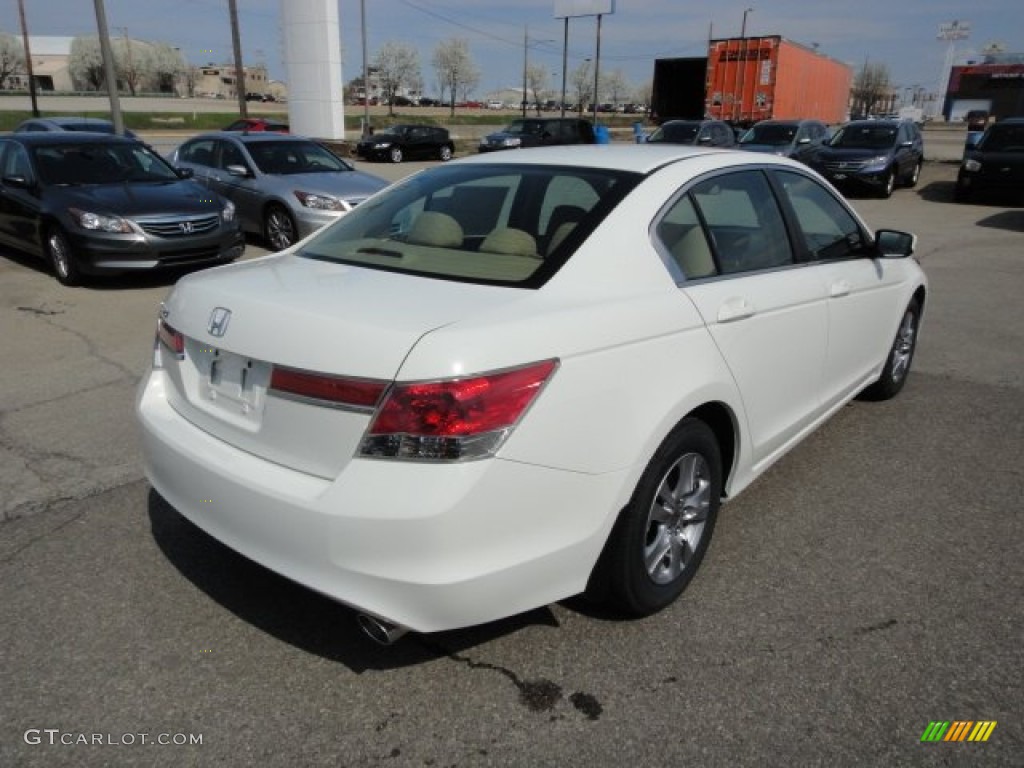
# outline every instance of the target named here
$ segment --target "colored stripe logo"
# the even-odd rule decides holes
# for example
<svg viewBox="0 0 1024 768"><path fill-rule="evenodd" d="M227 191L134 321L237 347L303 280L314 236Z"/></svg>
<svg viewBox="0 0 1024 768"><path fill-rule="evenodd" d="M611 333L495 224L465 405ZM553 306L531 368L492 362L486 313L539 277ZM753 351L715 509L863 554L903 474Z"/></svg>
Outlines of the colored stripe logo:
<svg viewBox="0 0 1024 768"><path fill-rule="evenodd" d="M965 741L974 742L984 742L988 740L997 724L997 721L931 721L920 738L921 742L961 742Z"/></svg>

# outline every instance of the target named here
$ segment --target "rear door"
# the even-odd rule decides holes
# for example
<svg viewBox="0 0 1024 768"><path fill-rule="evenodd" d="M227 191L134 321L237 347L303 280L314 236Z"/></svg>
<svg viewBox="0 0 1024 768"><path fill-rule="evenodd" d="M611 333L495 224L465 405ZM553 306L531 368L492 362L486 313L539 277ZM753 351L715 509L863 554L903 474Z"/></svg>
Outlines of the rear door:
<svg viewBox="0 0 1024 768"><path fill-rule="evenodd" d="M767 178L759 169L719 174L697 183L666 212L654 230L681 280L681 291L695 304L732 373L744 401L755 462L767 460L811 422L820 411L819 382L827 344L827 303L822 283L804 267L796 265L783 218Z"/></svg>

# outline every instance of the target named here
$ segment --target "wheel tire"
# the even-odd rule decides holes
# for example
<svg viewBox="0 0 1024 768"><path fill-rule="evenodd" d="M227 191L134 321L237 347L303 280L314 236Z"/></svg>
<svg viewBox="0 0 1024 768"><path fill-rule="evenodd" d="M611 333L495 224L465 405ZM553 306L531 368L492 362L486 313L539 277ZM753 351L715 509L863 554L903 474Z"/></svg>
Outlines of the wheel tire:
<svg viewBox="0 0 1024 768"><path fill-rule="evenodd" d="M453 152L451 147L445 145L440 148L439 153L439 157L440 161L445 162L451 160L453 156Z"/></svg>
<svg viewBox="0 0 1024 768"><path fill-rule="evenodd" d="M64 233L58 227L52 227L45 235L45 244L47 257L56 278L61 284L69 287L80 285L82 281L82 274L78 265L76 257Z"/></svg>
<svg viewBox="0 0 1024 768"><path fill-rule="evenodd" d="M266 211L264 218L264 237L268 244L276 251L285 250L298 240L297 228L291 216L282 205L272 205Z"/></svg>
<svg viewBox="0 0 1024 768"><path fill-rule="evenodd" d="M914 167L912 173L907 182L907 186L910 188L914 188L918 184L922 167L922 162L918 161Z"/></svg>
<svg viewBox="0 0 1024 768"><path fill-rule="evenodd" d="M392 147L389 151L389 158L392 163L401 163L403 159L403 153L401 147Z"/></svg>
<svg viewBox="0 0 1024 768"><path fill-rule="evenodd" d="M720 450L713 432L704 422L688 417L663 442L644 471L629 503L620 515L606 545L591 582L603 601L616 611L639 616L654 613L668 606L680 595L697 571L709 544L720 504L722 477Z"/></svg>
<svg viewBox="0 0 1024 768"><path fill-rule="evenodd" d="M887 172L884 185L880 191L880 196L884 199L890 198L896 186L896 174L894 169L890 168Z"/></svg>
<svg viewBox="0 0 1024 768"><path fill-rule="evenodd" d="M903 388L910 370L916 347L919 323L921 314L919 302L914 298L907 307L902 318L893 343L888 354L879 379L863 391L863 399L879 401L890 399L896 396Z"/></svg>

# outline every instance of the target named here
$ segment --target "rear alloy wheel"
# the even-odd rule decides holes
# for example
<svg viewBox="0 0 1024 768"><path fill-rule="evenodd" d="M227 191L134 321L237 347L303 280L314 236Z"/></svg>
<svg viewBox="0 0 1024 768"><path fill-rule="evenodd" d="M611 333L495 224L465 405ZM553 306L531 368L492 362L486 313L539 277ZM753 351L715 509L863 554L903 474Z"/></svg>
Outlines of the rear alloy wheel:
<svg viewBox="0 0 1024 768"><path fill-rule="evenodd" d="M264 222L264 235L267 242L277 251L284 250L296 242L298 238L296 226L291 216L283 206L277 205L271 205L266 212Z"/></svg>
<svg viewBox="0 0 1024 768"><path fill-rule="evenodd" d="M893 398L902 390L910 370L916 346L920 316L920 305L914 298L906 309L879 379L863 391L863 398L870 400L885 400Z"/></svg>
<svg viewBox="0 0 1024 768"><path fill-rule="evenodd" d="M679 596L696 573L710 542L720 503L722 480L720 450L713 432L704 422L691 418L683 421L663 442L643 474L630 502L619 517L597 567L601 572L593 583L602 585L607 591L605 599L614 608L633 615L645 615L663 609Z"/></svg>
<svg viewBox="0 0 1024 768"><path fill-rule="evenodd" d="M58 228L54 227L47 232L45 243L47 256L56 278L63 286L76 286L81 284L82 276L78 266L76 257L64 233Z"/></svg>
<svg viewBox="0 0 1024 768"><path fill-rule="evenodd" d="M401 147L392 147L389 152L389 158L392 163L401 163L403 159L403 153Z"/></svg>
<svg viewBox="0 0 1024 768"><path fill-rule="evenodd" d="M883 187L881 189L881 197L887 199L891 197L896 185L896 174L894 169L890 168L886 174Z"/></svg>
<svg viewBox="0 0 1024 768"><path fill-rule="evenodd" d="M440 148L439 153L439 158L442 162L446 162L452 159L453 155L452 149L446 145Z"/></svg>

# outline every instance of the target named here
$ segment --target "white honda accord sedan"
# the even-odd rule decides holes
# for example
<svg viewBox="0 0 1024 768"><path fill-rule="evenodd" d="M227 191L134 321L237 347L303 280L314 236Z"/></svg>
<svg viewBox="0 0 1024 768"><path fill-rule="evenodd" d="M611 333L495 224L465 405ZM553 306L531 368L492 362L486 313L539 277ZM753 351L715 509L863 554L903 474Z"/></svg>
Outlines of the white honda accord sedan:
<svg viewBox="0 0 1024 768"><path fill-rule="evenodd" d="M772 156L673 146L602 145L531 150L471 157L420 173L385 189L330 226L276 255L190 275L178 283L160 310L153 365L140 387L137 403L148 477L158 493L198 527L254 561L354 608L365 631L385 643L410 630L430 632L487 622L585 592L628 614L645 615L669 605L692 579L708 547L721 500L734 496L852 397L891 398L905 385L928 289L910 234L891 230L871 231L835 190L804 165Z"/></svg>

